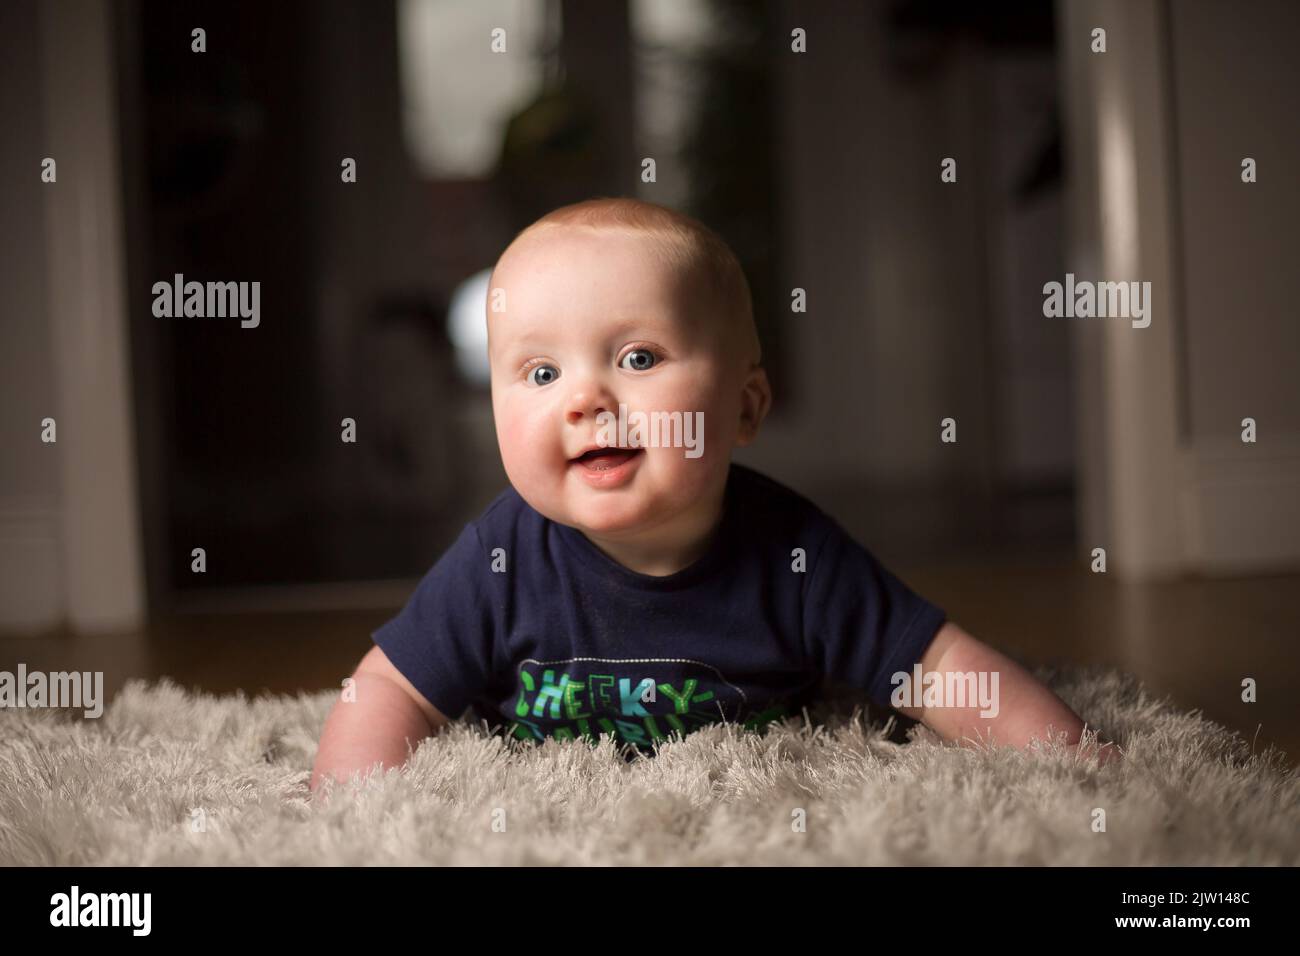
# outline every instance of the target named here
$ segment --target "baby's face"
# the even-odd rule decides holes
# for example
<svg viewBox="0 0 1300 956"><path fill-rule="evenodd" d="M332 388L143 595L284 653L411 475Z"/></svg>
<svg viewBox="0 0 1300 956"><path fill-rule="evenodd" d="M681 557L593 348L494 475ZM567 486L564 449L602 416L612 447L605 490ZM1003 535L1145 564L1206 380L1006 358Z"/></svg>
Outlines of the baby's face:
<svg viewBox="0 0 1300 956"><path fill-rule="evenodd" d="M694 517L721 493L739 430L742 382L718 321L703 313L707 307L641 237L566 228L530 235L512 247L498 265L489 295L488 325L492 399L499 446L510 483L531 506L550 519L590 533L630 537ZM630 420L635 413L680 412L682 424L703 422L696 449L652 446L583 463L576 458L601 443L601 412L617 417L622 403ZM675 432L664 428L659 437L662 446ZM623 445L616 432L608 444Z"/></svg>

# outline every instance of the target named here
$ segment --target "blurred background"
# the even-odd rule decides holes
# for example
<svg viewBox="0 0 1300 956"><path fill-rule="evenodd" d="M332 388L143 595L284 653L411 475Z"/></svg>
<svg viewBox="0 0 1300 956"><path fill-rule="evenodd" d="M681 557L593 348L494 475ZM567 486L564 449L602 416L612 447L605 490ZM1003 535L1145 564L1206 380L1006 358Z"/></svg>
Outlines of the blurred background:
<svg viewBox="0 0 1300 956"><path fill-rule="evenodd" d="M483 299L488 270L515 232L552 207L598 195L631 195L679 208L707 222L737 249L752 287L775 404L758 442L735 457L810 496L912 585L976 635L1026 662L1113 665L1256 740L1300 753L1300 326L1295 306L1300 10L1288 0L945 3L923 0L448 0L243 2L7 0L0 7L0 277L5 291L0 322L0 668L103 670L110 694L127 679L166 677L213 692L337 687L443 549L504 487L486 380ZM1152 282L1152 323L1043 317L1043 286L1066 276ZM261 323L154 317L151 286L180 272L189 281L261 281ZM939 442L945 417L957 420L957 443ZM1258 703L1240 700L1245 677L1259 682ZM807 312L791 312L791 289L806 289ZM641 182L642 158L656 159L657 182ZM943 159L956 159L957 182L940 182ZM340 441L342 419L356 420L356 443ZM1256 419L1257 442L1241 442L1244 417ZM1257 161L1257 182L1242 183L1243 158ZM57 443L41 441L45 418L57 421ZM41 181L44 158L56 159L57 181ZM340 180L345 158L356 160L356 183Z"/></svg>

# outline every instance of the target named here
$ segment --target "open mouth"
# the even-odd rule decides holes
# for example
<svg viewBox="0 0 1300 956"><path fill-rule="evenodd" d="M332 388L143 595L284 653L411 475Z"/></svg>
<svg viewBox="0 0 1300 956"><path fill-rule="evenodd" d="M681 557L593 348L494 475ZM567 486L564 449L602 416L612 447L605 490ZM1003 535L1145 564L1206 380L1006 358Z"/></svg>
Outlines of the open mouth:
<svg viewBox="0 0 1300 956"><path fill-rule="evenodd" d="M616 468L644 452L644 448L627 448L607 447L592 449L580 456L571 460L571 464L577 464L594 471L602 471Z"/></svg>

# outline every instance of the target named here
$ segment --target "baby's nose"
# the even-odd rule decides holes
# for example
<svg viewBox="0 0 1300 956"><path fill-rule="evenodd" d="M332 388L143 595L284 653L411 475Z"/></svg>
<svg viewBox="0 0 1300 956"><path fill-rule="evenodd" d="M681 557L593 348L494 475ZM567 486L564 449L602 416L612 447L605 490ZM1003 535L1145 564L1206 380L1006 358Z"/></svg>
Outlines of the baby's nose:
<svg viewBox="0 0 1300 956"><path fill-rule="evenodd" d="M586 386L575 389L568 402L566 409L566 419L571 423L577 423L586 415L594 417L607 412L612 414L617 404L606 388L597 386Z"/></svg>
<svg viewBox="0 0 1300 956"><path fill-rule="evenodd" d="M567 418L569 422L575 424L581 421L585 416L589 415L594 418L609 411L609 410L602 405L598 404L588 409L582 406L571 406L567 413Z"/></svg>

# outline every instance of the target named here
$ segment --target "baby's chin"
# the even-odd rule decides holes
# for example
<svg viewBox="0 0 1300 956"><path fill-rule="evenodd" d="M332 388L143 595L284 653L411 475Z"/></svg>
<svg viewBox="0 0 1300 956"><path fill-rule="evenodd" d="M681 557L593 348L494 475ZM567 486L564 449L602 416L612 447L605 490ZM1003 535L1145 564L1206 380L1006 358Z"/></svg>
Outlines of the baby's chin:
<svg viewBox="0 0 1300 956"><path fill-rule="evenodd" d="M593 535L634 537L639 533L651 530L673 515L665 513L673 509L662 502L649 502L642 494L629 490L598 491L582 489L576 494L563 495L545 501L533 500L521 489L520 494L533 508L549 520Z"/></svg>
<svg viewBox="0 0 1300 956"><path fill-rule="evenodd" d="M652 528L664 519L662 509L650 507L641 501L633 499L618 501L607 499L574 505L562 509L561 517L552 519L589 534L632 537L641 532Z"/></svg>

